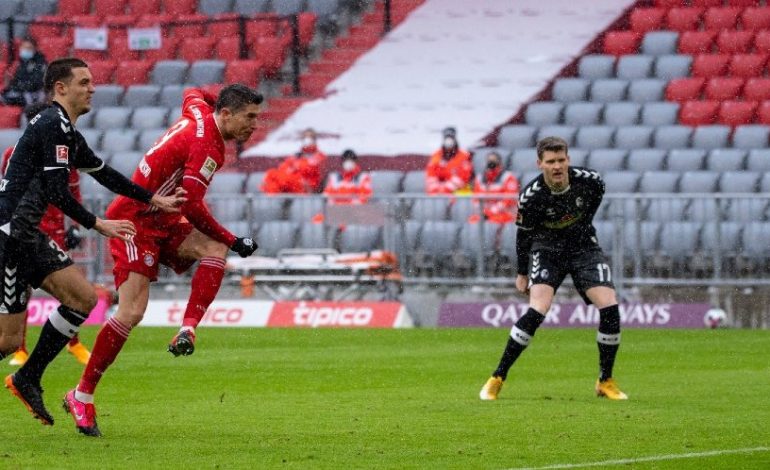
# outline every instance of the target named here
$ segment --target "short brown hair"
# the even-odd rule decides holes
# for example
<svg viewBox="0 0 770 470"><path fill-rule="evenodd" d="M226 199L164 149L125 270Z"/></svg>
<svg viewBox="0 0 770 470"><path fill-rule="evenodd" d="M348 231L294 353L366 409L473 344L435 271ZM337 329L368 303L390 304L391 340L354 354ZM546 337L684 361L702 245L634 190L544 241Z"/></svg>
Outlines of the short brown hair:
<svg viewBox="0 0 770 470"><path fill-rule="evenodd" d="M544 152L549 151L557 152L564 151L566 154L568 151L568 143L563 139L559 137L554 136L550 136L542 139L538 141L536 149L537 151L537 156L539 160L542 160Z"/></svg>
<svg viewBox="0 0 770 470"><path fill-rule="evenodd" d="M82 60L77 58L70 57L55 60L48 65L44 78L44 91L50 95L54 90L55 83L59 81L63 82L67 82L72 79L73 75L72 68L86 68L88 67L87 63Z"/></svg>

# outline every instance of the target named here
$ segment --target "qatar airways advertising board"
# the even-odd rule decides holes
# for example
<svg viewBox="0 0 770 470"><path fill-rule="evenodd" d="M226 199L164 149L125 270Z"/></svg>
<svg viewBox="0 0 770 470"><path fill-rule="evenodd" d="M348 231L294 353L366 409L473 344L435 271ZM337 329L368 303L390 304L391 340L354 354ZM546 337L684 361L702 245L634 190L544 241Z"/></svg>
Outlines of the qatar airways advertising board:
<svg viewBox="0 0 770 470"><path fill-rule="evenodd" d="M629 303L619 305L622 326L629 328L704 328L704 316L711 306L706 303ZM503 327L510 328L529 308L528 303L508 302L476 302L472 303L445 303L440 307L438 326L445 327ZM599 311L594 305L588 306L582 303L554 303L546 316L543 327L599 327Z"/></svg>

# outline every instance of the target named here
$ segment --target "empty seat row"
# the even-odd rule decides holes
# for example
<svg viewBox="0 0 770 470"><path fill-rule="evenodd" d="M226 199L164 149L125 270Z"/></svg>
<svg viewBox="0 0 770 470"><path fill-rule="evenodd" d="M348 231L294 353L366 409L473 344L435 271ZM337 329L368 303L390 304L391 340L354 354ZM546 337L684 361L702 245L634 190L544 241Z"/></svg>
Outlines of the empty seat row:
<svg viewBox="0 0 770 470"><path fill-rule="evenodd" d="M62 15L82 15L89 14L93 11L103 15L118 15L126 13L141 14L158 14L162 12L169 14L191 14L197 12L208 14L213 14L231 12L242 14L252 14L266 11L272 5L272 11L279 14L291 14L303 11L305 0L284 0L271 2L267 0L92 0L59 0L58 13ZM309 0L308 7L311 11L314 4L319 2L315 0Z"/></svg>
<svg viewBox="0 0 770 470"><path fill-rule="evenodd" d="M770 7L759 7L755 1L748 7L736 5L730 1L728 5L710 6L682 6L682 2L678 2L678 6L671 8L658 7L636 8L631 12L629 19L631 31L646 32L651 30L668 29L679 31L706 30L719 30L740 28L747 31L770 28Z"/></svg>
<svg viewBox="0 0 770 470"><path fill-rule="evenodd" d="M641 124L654 126L675 124L677 122L680 104L670 102L650 102L646 103L626 102L596 103L583 101L566 103L554 101L545 101L529 104L525 112L525 120L528 125L541 126L554 124L581 125L587 125L604 124L617 126Z"/></svg>
<svg viewBox="0 0 770 470"><path fill-rule="evenodd" d="M139 106L135 108L118 106L104 106L82 116L78 119L77 126L80 130L92 128L104 130L123 128L129 128L137 130L162 128L170 126L180 115L180 109L154 106Z"/></svg>
<svg viewBox="0 0 770 470"><path fill-rule="evenodd" d="M770 101L759 102L753 101L723 101L708 100L704 101L685 101L682 105L679 112L679 122L684 125L701 126L716 123L733 126L755 123L760 124L770 124Z"/></svg>
<svg viewBox="0 0 770 470"><path fill-rule="evenodd" d="M592 80L584 78L562 78L556 80L552 88L552 100L565 103L580 101L608 102L629 101L641 103L663 101L664 93L668 79L636 79L632 80L616 79L600 79ZM686 70L682 68L680 78L688 75ZM674 74L669 78L675 78Z"/></svg>
<svg viewBox="0 0 770 470"><path fill-rule="evenodd" d="M616 60L614 56L605 54L595 54L583 56L578 63L578 74L580 78L593 79L620 78L626 80L631 80L655 77L667 79L688 76L709 78L715 76L727 76L743 78L761 77L765 76L769 53L737 53L731 54L664 55L660 56L639 54L623 56Z"/></svg>
<svg viewBox="0 0 770 470"><path fill-rule="evenodd" d="M678 102L703 99L712 100L735 100L741 98L748 101L761 101L770 100L770 78L753 78L745 79L738 77L713 77L707 79L703 77L690 77L671 80L665 90L665 100Z"/></svg>
<svg viewBox="0 0 770 470"><path fill-rule="evenodd" d="M685 32L667 31L655 31L644 33L629 31L616 30L606 33L604 37L603 49L604 54L616 56L641 53L647 55L694 54L718 52L731 53L770 53L770 28L754 32L738 31L689 31Z"/></svg>
<svg viewBox="0 0 770 470"><path fill-rule="evenodd" d="M616 148L631 149L659 148L664 149L695 148L712 149L726 147L743 148L747 149L764 148L768 145L768 126L760 125L740 125L734 128L726 125L706 125L694 127L685 125L668 125L656 126L636 125L620 126L598 125L580 126L564 125L546 125L541 127L525 125L510 125L502 127L498 136L498 146L512 149L533 147L537 141L548 136L557 136L563 138L572 146L584 149Z"/></svg>
<svg viewBox="0 0 770 470"><path fill-rule="evenodd" d="M685 221L694 222L711 222L715 220L746 223L753 222L763 222L768 220L768 200L764 198L699 199L681 198L674 199L660 198L652 199L615 199L601 206L596 216L597 221L620 219L628 223L638 221L671 222Z"/></svg>
<svg viewBox="0 0 770 470"><path fill-rule="evenodd" d="M144 106L159 106L169 108L179 108L182 103L184 89L193 85L189 84L169 84L165 85L147 84L145 85L132 85L128 87L117 85L97 85L92 96L92 104L97 111L100 107L113 106L137 107ZM213 86L211 90L217 90L219 86Z"/></svg>

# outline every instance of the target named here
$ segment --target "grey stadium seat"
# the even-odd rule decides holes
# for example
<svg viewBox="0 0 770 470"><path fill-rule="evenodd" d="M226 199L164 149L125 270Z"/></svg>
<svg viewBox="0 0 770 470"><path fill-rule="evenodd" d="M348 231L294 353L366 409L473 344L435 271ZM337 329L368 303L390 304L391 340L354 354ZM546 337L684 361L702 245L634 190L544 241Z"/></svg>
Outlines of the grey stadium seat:
<svg viewBox="0 0 770 470"><path fill-rule="evenodd" d="M18 14L21 8L21 0L6 0L0 3L0 19L3 19L15 16Z"/></svg>
<svg viewBox="0 0 770 470"><path fill-rule="evenodd" d="M456 245L460 225L452 221L441 221L429 220L424 223L419 237L418 248L434 256L442 257L453 251Z"/></svg>
<svg viewBox="0 0 770 470"><path fill-rule="evenodd" d="M648 148L651 142L653 133L653 128L648 126L641 126L633 125L631 126L621 126L617 128L615 135L615 147L629 150L636 149Z"/></svg>
<svg viewBox="0 0 770 470"><path fill-rule="evenodd" d="M300 225L300 229L297 237L296 248L313 249L326 248L330 248L334 237L330 229L321 224L314 224L306 223Z"/></svg>
<svg viewBox="0 0 770 470"><path fill-rule="evenodd" d="M169 110L167 120L167 127L170 127L175 124L178 119L182 116L182 111L181 107L175 107L173 108L169 108Z"/></svg>
<svg viewBox="0 0 770 470"><path fill-rule="evenodd" d="M672 125L678 121L679 103L667 102L650 102L643 105L641 113L641 120L642 124L655 126Z"/></svg>
<svg viewBox="0 0 770 470"><path fill-rule="evenodd" d="M629 85L626 100L639 103L656 102L664 100L664 92L667 81L662 79L639 79L637 80L632 80Z"/></svg>
<svg viewBox="0 0 770 470"><path fill-rule="evenodd" d="M534 137L536 130L536 128L532 126L516 125L509 125L501 128L498 137L497 146L513 149L513 148L530 147L534 145Z"/></svg>
<svg viewBox="0 0 770 470"><path fill-rule="evenodd" d="M248 200L242 198L226 197L222 198L208 193L206 198L206 202L217 221L224 222L245 221L248 203Z"/></svg>
<svg viewBox="0 0 770 470"><path fill-rule="evenodd" d="M21 136L23 131L19 129L0 129L0 148L5 149L16 145L16 143Z"/></svg>
<svg viewBox="0 0 770 470"><path fill-rule="evenodd" d="M340 233L339 240L340 252L367 252L382 248L383 244L382 239L382 231L379 227L364 225L347 225Z"/></svg>
<svg viewBox="0 0 770 470"><path fill-rule="evenodd" d="M450 214L449 219L461 223L467 222L469 216L480 213L475 206L476 206L470 198L457 198L450 206L449 210Z"/></svg>
<svg viewBox="0 0 770 470"><path fill-rule="evenodd" d="M639 183L639 193L672 193L676 191L678 181L681 175L679 172L667 171L646 171L642 173Z"/></svg>
<svg viewBox="0 0 770 470"><path fill-rule="evenodd" d="M188 61L180 60L162 60L155 63L150 75L152 83L158 85L185 84L189 67Z"/></svg>
<svg viewBox="0 0 770 470"><path fill-rule="evenodd" d="M768 132L770 131L770 127L763 125L743 125L736 127L732 139L732 146L736 148L749 149L758 149L768 147Z"/></svg>
<svg viewBox="0 0 770 470"><path fill-rule="evenodd" d="M631 171L609 171L602 173L607 192L630 193L636 192L639 180L639 174Z"/></svg>
<svg viewBox="0 0 770 470"><path fill-rule="evenodd" d="M681 263L692 255L698 244L703 224L700 222L672 221L662 225L659 237L659 248L662 253L677 262Z"/></svg>
<svg viewBox="0 0 770 470"><path fill-rule="evenodd" d="M652 73L654 61L654 57L650 55L627 55L621 57L618 61L616 73L617 78L629 80L641 79L650 77Z"/></svg>
<svg viewBox="0 0 770 470"><path fill-rule="evenodd" d="M692 56L686 55L661 55L656 60L654 70L655 77L666 80L670 80L676 78L686 77L690 75L690 70L692 62Z"/></svg>
<svg viewBox="0 0 770 470"><path fill-rule="evenodd" d="M482 225L478 224L473 225L465 224L461 224L458 245L458 251L471 268L476 266L478 250L480 250L486 260L489 260L495 251L495 241L498 229L498 224L486 224ZM487 265L486 271L490 271L492 266Z"/></svg>
<svg viewBox="0 0 770 470"><path fill-rule="evenodd" d="M599 149L612 147L613 137L615 130L614 126L583 126L578 129L575 140L575 146L582 149Z"/></svg>
<svg viewBox="0 0 770 470"><path fill-rule="evenodd" d="M448 200L444 198L422 198L414 200L411 208L410 219L423 221L426 220L446 220L448 215Z"/></svg>
<svg viewBox="0 0 770 470"><path fill-rule="evenodd" d="M106 106L98 109L94 120L94 127L104 130L127 127L128 125L130 116L133 109L128 107L114 106Z"/></svg>
<svg viewBox="0 0 770 470"><path fill-rule="evenodd" d="M590 80L578 78L566 78L562 79L557 79L554 84L552 91L553 101L561 102L565 103L579 101L586 101L588 96L588 88L590 84Z"/></svg>
<svg viewBox="0 0 770 470"><path fill-rule="evenodd" d="M395 194L401 192L401 183L404 177L404 173L399 171L393 171L381 170L379 171L373 171L370 173L372 190L374 196L388 194Z"/></svg>
<svg viewBox="0 0 770 470"><path fill-rule="evenodd" d="M712 251L718 248L724 255L735 256L738 252L741 240L741 232L743 224L732 222L717 222L709 221L705 223L701 232L701 247L707 251Z"/></svg>
<svg viewBox="0 0 770 470"><path fill-rule="evenodd" d="M80 130L94 127L94 122L97 111L96 110L92 110L87 113L80 116L77 121L77 128Z"/></svg>
<svg viewBox="0 0 770 470"><path fill-rule="evenodd" d="M136 107L145 106L154 106L158 104L161 88L160 86L151 84L144 84L140 85L132 85L126 88L125 94L123 97L123 105L126 106Z"/></svg>
<svg viewBox="0 0 770 470"><path fill-rule="evenodd" d="M770 244L770 222L752 222L747 224L743 229L741 246L744 255L750 258L767 259L770 253L767 249Z"/></svg>
<svg viewBox="0 0 770 470"><path fill-rule="evenodd" d="M99 129L78 129L86 141L90 148L94 150L101 149L101 143L103 135L103 130Z"/></svg>
<svg viewBox="0 0 770 470"><path fill-rule="evenodd" d="M253 222L259 224L270 221L283 219L284 209L286 203L286 199L269 196L256 195L252 201L251 205L250 214ZM247 185L250 180L251 179L247 179Z"/></svg>
<svg viewBox="0 0 770 470"><path fill-rule="evenodd" d="M169 108L180 108L183 100L183 94L184 86L180 84L170 84L165 86L161 89L159 105Z"/></svg>
<svg viewBox="0 0 770 470"><path fill-rule="evenodd" d="M760 191L764 193L770 193L770 172L764 172L760 180Z"/></svg>
<svg viewBox="0 0 770 470"><path fill-rule="evenodd" d="M255 13L259 13L264 11L270 0L235 0L233 7L233 12L243 15L252 15Z"/></svg>
<svg viewBox="0 0 770 470"><path fill-rule="evenodd" d="M568 144L570 146L574 145L574 141L577 130L574 126L560 125L553 125L549 126L544 126L539 129L536 140L538 141L547 136L555 136L560 137L565 140ZM530 145L521 145L517 147L530 147L534 146L534 142Z"/></svg>
<svg viewBox="0 0 770 470"><path fill-rule="evenodd" d="M640 104L631 102L617 102L613 103L609 103L605 105L602 120L604 125L619 126L634 125L639 122Z"/></svg>
<svg viewBox="0 0 770 470"><path fill-rule="evenodd" d="M581 58L578 64L578 76L582 78L592 79L605 78L609 78L614 77L615 57L611 55L593 54L584 56Z"/></svg>
<svg viewBox="0 0 770 470"><path fill-rule="evenodd" d="M589 151L585 149L572 148L568 150L570 162L570 166L578 166L585 167L589 156Z"/></svg>
<svg viewBox="0 0 770 470"><path fill-rule="evenodd" d="M403 193L426 193L426 176L424 171L420 170L416 170L414 171L410 171L405 174L403 181Z"/></svg>
<svg viewBox="0 0 770 470"><path fill-rule="evenodd" d="M48 15L52 14L56 11L58 2L57 0L25 0L22 4L22 15L31 18L43 15Z"/></svg>
<svg viewBox="0 0 770 470"><path fill-rule="evenodd" d="M91 103L94 108L98 108L106 106L119 106L125 89L119 85L96 85L94 94L92 96Z"/></svg>
<svg viewBox="0 0 770 470"><path fill-rule="evenodd" d="M721 214L723 213L722 207L726 207L726 201L718 201L714 199L702 198L694 198L690 203L686 209L685 216L687 220L696 221L707 222L722 218Z"/></svg>
<svg viewBox="0 0 770 470"><path fill-rule="evenodd" d="M706 159L706 169L710 170L723 172L727 171L742 170L745 168L746 154L746 150L740 149L715 149L710 151Z"/></svg>
<svg viewBox="0 0 770 470"><path fill-rule="evenodd" d="M324 212L325 200L321 197L306 197L294 199L289 209L288 218L290 220L308 224L317 214Z"/></svg>
<svg viewBox="0 0 770 470"><path fill-rule="evenodd" d="M241 220L228 222L223 223L223 226L232 233L238 236L244 236L253 234L250 229L248 221Z"/></svg>
<svg viewBox="0 0 770 470"><path fill-rule="evenodd" d="M628 81L619 79L597 79L590 85L590 100L594 102L600 102L604 103L621 101L625 100L628 86Z"/></svg>
<svg viewBox="0 0 770 470"><path fill-rule="evenodd" d="M521 172L538 170L537 161L537 154L535 148L528 148L526 149L518 149L514 150L509 167L514 173L521 173Z"/></svg>
<svg viewBox="0 0 770 470"><path fill-rule="evenodd" d="M564 104L559 102L547 101L545 102L535 102L528 105L525 114L525 120L528 125L533 126L540 126L560 123Z"/></svg>
<svg viewBox="0 0 770 470"><path fill-rule="evenodd" d="M279 15L289 15L301 12L305 0L280 0L282 1L272 3L273 7L273 11Z"/></svg>
<svg viewBox="0 0 770 470"><path fill-rule="evenodd" d="M595 220L593 224L596 230L596 234L599 244L606 253L611 253L614 245L615 222L603 220Z"/></svg>
<svg viewBox="0 0 770 470"><path fill-rule="evenodd" d="M225 65L225 61L213 60L200 60L192 63L188 73L188 82L198 86L209 84L221 83L223 80Z"/></svg>
<svg viewBox="0 0 770 470"><path fill-rule="evenodd" d="M646 33L641 44L641 53L648 55L659 56L671 54L675 54L677 49L679 34L673 31L651 31Z"/></svg>
<svg viewBox="0 0 770 470"><path fill-rule="evenodd" d="M337 11L339 4L338 0L308 0L307 10L314 13L321 18L329 16L333 14Z"/></svg>
<svg viewBox="0 0 770 470"><path fill-rule="evenodd" d="M566 105L564 109L564 114L563 123L567 125L581 126L594 125L599 123L603 106L601 103L587 102L574 102Z"/></svg>
<svg viewBox="0 0 770 470"><path fill-rule="evenodd" d="M210 182L207 193L228 194L242 194L247 175L245 173L235 172L217 172Z"/></svg>
<svg viewBox="0 0 770 470"><path fill-rule="evenodd" d="M640 253L643 259L652 257L657 249L661 224L653 221L646 221L638 223L632 223L626 224L624 232L625 254L628 258L635 253Z"/></svg>
<svg viewBox="0 0 770 470"><path fill-rule="evenodd" d="M289 247L293 247L296 239L299 226L298 222L286 221L269 221L259 226L257 237L259 248L259 254L262 256L276 256L279 250Z"/></svg>
<svg viewBox="0 0 770 470"><path fill-rule="evenodd" d="M675 149L668 152L667 169L671 171L689 171L702 170L704 166L704 162L706 151L701 149Z"/></svg>
<svg viewBox="0 0 770 470"><path fill-rule="evenodd" d="M198 11L199 12L209 16L217 14L231 12L233 4L233 0L199 0Z"/></svg>
<svg viewBox="0 0 770 470"><path fill-rule="evenodd" d="M658 126L653 133L653 143L655 148L670 149L676 149L689 147L692 132L692 128L687 126L675 125L671 125L667 126Z"/></svg>
<svg viewBox="0 0 770 470"><path fill-rule="evenodd" d="M725 212L727 216L727 220L737 222L745 223L755 221L762 221L767 220L768 210L767 205L767 201L763 199L748 198L744 199L731 199L729 205Z"/></svg>
<svg viewBox="0 0 770 470"><path fill-rule="evenodd" d="M679 183L679 192L686 193L710 193L715 192L720 173L708 171L688 171L683 173Z"/></svg>
<svg viewBox="0 0 770 470"><path fill-rule="evenodd" d="M256 193L261 192L261 186L265 176L266 172L251 172L247 178L245 185L244 192L249 193Z"/></svg>
<svg viewBox="0 0 770 470"><path fill-rule="evenodd" d="M144 152L148 151L155 143L159 138L165 134L166 130L165 128L155 128L151 129L144 129L140 131L137 144L137 149Z"/></svg>
<svg viewBox="0 0 770 470"><path fill-rule="evenodd" d="M716 125L696 126L692 136L692 148L713 149L727 147L731 130L730 126Z"/></svg>
<svg viewBox="0 0 770 470"><path fill-rule="evenodd" d="M635 171L639 172L663 170L666 156L666 151L659 149L636 149L631 150L626 161L626 168L631 171Z"/></svg>
<svg viewBox="0 0 770 470"><path fill-rule="evenodd" d="M138 151L123 151L114 153L109 163L111 167L112 167L124 175L130 178L136 169L144 154Z"/></svg>
<svg viewBox="0 0 770 470"><path fill-rule="evenodd" d="M532 170L521 173L520 184L521 188L523 188L530 182L539 177L542 171L538 170Z"/></svg>
<svg viewBox="0 0 770 470"><path fill-rule="evenodd" d="M104 132L101 149L106 152L113 153L135 150L138 136L138 131L131 129L124 128L122 129L111 129Z"/></svg>
<svg viewBox="0 0 770 470"><path fill-rule="evenodd" d="M99 183L93 177L87 176L89 177L81 177L80 186L80 191L84 199L97 198L101 198L103 202L109 202L116 196Z"/></svg>
<svg viewBox="0 0 770 470"><path fill-rule="evenodd" d="M628 152L626 150L612 149L598 149L592 151L589 156L587 166L603 173L609 171L619 171L624 169L624 163Z"/></svg>
<svg viewBox="0 0 770 470"><path fill-rule="evenodd" d="M685 217L685 211L688 205L688 201L685 199L654 199L649 201L647 208L647 220L662 222L683 221Z"/></svg>
<svg viewBox="0 0 770 470"><path fill-rule="evenodd" d="M738 193L754 193L758 192L759 188L760 173L751 171L727 171L722 173L719 184L721 192Z"/></svg>
<svg viewBox="0 0 770 470"><path fill-rule="evenodd" d="M746 162L747 170L765 172L770 171L770 149L762 148L750 150Z"/></svg>
<svg viewBox="0 0 770 470"><path fill-rule="evenodd" d="M135 129L148 129L161 128L166 126L168 108L155 106L144 106L135 108L131 118L131 122L130 126Z"/></svg>

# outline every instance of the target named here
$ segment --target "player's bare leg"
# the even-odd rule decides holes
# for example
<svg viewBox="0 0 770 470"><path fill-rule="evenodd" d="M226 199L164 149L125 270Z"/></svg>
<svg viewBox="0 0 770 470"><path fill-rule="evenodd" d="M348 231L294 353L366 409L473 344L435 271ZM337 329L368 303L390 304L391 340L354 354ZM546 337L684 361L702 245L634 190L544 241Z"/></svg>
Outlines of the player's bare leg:
<svg viewBox="0 0 770 470"><path fill-rule="evenodd" d="M615 359L620 343L620 319L615 290L605 286L596 286L587 290L586 295L599 310L600 316L600 322L597 334L597 343L599 351L599 361L600 375L594 387L598 397L605 397L612 400L626 400L629 396L622 392L613 377L613 370Z"/></svg>
<svg viewBox="0 0 770 470"><path fill-rule="evenodd" d="M24 334L25 330L26 318L25 312L16 314L0 314L0 360L5 357L13 354L20 348L23 343Z"/></svg>

